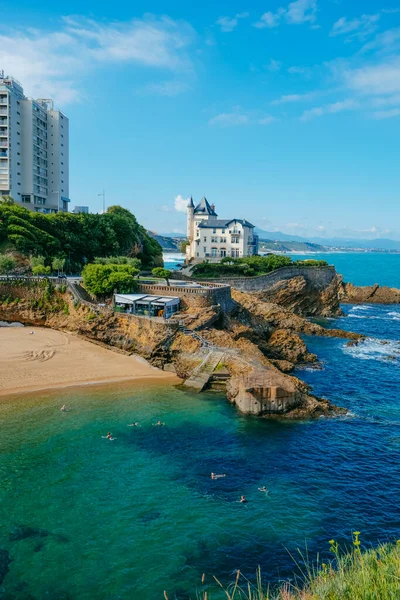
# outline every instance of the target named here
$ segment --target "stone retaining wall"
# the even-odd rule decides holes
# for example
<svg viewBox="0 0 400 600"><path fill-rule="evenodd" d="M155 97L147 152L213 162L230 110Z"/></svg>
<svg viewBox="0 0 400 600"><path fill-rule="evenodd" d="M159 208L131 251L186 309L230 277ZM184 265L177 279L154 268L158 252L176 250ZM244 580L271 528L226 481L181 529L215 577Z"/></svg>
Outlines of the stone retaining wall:
<svg viewBox="0 0 400 600"><path fill-rule="evenodd" d="M253 277L248 277L234 278L222 277L218 279L219 283L228 285L243 292L253 292L262 291L270 288L279 281L291 279L302 275L308 283L312 285L315 289L324 289L329 286L336 274L335 266L315 266L303 267L289 266L283 267L267 274Z"/></svg>
<svg viewBox="0 0 400 600"><path fill-rule="evenodd" d="M173 285L167 286L139 283L138 288L138 292L152 295L179 296L183 309L190 307L196 307L201 308L219 304L224 312L228 312L233 309L234 303L231 296L231 289L229 285L214 282L210 284L202 281L201 285L205 285L209 287L195 288Z"/></svg>

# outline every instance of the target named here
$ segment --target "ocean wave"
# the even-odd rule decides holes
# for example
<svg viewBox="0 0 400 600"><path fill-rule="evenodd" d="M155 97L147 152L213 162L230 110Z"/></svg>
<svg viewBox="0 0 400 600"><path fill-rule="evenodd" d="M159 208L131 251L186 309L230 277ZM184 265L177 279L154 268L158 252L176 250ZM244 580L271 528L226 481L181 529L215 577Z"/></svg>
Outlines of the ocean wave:
<svg viewBox="0 0 400 600"><path fill-rule="evenodd" d="M359 311L366 311L371 309L372 307L368 305L359 305L352 307L350 312Z"/></svg>
<svg viewBox="0 0 400 600"><path fill-rule="evenodd" d="M395 364L399 364L400 360L400 346L398 342L373 338L368 338L363 341L361 341L355 346L343 346L343 352L355 358L363 360L392 361Z"/></svg>

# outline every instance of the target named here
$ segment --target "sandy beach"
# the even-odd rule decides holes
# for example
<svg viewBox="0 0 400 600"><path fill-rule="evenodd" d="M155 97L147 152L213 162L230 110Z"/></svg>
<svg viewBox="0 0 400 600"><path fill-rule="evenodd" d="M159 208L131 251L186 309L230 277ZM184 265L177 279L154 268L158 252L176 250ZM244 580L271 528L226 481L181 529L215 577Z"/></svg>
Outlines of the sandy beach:
<svg viewBox="0 0 400 600"><path fill-rule="evenodd" d="M26 327L0 327L0 397L12 394L86 384L98 384L146 379L168 383L178 382L176 376L153 367L140 357L120 354L84 340L74 335L50 329Z"/></svg>

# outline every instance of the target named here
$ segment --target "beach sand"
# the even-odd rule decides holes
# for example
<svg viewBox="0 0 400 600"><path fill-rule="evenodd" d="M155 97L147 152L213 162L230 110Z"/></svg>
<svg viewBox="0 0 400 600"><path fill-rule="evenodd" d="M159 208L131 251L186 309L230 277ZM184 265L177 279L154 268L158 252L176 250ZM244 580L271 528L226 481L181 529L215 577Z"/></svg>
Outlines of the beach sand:
<svg viewBox="0 0 400 600"><path fill-rule="evenodd" d="M97 384L148 379L153 383L176 383L180 381L176 376L153 367L140 357L123 355L89 342L71 334L45 328L29 327L0 327L0 397L12 394L86 384Z"/></svg>

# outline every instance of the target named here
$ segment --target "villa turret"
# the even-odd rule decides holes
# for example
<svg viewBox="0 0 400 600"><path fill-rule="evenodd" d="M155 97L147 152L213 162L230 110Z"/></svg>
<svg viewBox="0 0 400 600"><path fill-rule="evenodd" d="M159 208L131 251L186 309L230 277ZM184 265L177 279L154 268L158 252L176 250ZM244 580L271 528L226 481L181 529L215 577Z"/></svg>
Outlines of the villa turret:
<svg viewBox="0 0 400 600"><path fill-rule="evenodd" d="M258 236L254 234L254 226L245 219L219 219L214 204L210 204L204 196L199 203L195 206L192 198L190 198L187 211L187 235L189 243L186 249L186 261L191 263L200 262L206 259L212 262L217 262L225 257L238 258L254 255L258 253Z"/></svg>

